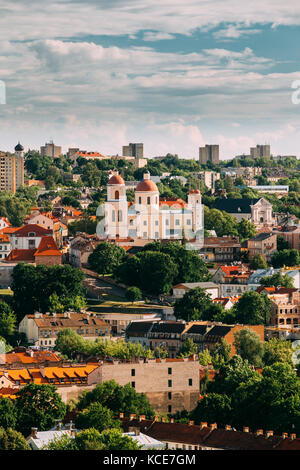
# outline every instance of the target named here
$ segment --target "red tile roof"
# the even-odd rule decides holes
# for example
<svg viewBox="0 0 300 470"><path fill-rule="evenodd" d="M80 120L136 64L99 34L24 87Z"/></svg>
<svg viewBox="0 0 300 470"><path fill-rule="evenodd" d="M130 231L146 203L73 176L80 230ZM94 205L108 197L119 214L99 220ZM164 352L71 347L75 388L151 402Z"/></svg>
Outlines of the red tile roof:
<svg viewBox="0 0 300 470"><path fill-rule="evenodd" d="M38 248L34 254L34 256L61 256L61 253L58 249L55 241L52 236L43 236L41 240Z"/></svg>
<svg viewBox="0 0 300 470"><path fill-rule="evenodd" d="M47 229L37 224L25 224L25 225L19 228L14 232L14 236L21 237L28 237L30 232L31 233L35 233L34 237L40 237L44 235L52 235L52 230Z"/></svg>
<svg viewBox="0 0 300 470"><path fill-rule="evenodd" d="M34 249L15 249L10 252L10 253L6 259L6 261L10 261L19 262L24 261L33 262L35 261L34 254L36 250Z"/></svg>

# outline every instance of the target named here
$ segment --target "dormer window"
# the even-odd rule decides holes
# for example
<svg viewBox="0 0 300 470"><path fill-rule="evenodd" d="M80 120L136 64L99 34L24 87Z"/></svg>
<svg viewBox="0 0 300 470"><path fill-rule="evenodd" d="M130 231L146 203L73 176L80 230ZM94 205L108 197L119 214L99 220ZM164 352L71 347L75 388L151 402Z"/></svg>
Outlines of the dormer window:
<svg viewBox="0 0 300 470"><path fill-rule="evenodd" d="M28 236L31 237L35 237L36 236L35 232L29 232Z"/></svg>

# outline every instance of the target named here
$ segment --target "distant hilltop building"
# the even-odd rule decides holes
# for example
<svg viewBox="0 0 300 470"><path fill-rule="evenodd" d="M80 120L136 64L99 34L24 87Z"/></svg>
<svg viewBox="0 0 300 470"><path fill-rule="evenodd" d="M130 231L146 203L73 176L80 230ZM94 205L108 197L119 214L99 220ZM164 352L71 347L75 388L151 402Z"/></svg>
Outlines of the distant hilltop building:
<svg viewBox="0 0 300 470"><path fill-rule="evenodd" d="M7 153L0 153L0 191L9 191L15 193L19 187L24 185L24 148L19 142L16 146L13 154Z"/></svg>
<svg viewBox="0 0 300 470"><path fill-rule="evenodd" d="M200 147L199 150L199 161L201 164L205 164L208 162L210 162L214 164L219 164L219 145L205 145L205 147Z"/></svg>
<svg viewBox="0 0 300 470"><path fill-rule="evenodd" d="M256 147L254 147L250 148L250 156L253 158L263 157L270 158L270 145L256 145Z"/></svg>
<svg viewBox="0 0 300 470"><path fill-rule="evenodd" d="M107 189L107 201L105 204L105 234L99 235L103 238L119 239L137 239L148 240L181 239L184 237L188 240L200 240L203 234L204 227L203 222L203 208L201 200L201 194L199 190L193 190L189 192L187 204L183 199L174 199L160 198L157 186L150 178L150 173L145 173L143 180L139 182L135 190L135 200L132 204L127 202L125 182L121 176L115 171L108 182Z"/></svg>
<svg viewBox="0 0 300 470"><path fill-rule="evenodd" d="M41 156L47 156L53 158L58 158L61 154L62 156L62 147L60 146L56 146L52 141L48 143L45 143L45 145L40 147L40 150Z"/></svg>
<svg viewBox="0 0 300 470"><path fill-rule="evenodd" d="M144 156L144 144L142 143L129 143L129 145L125 146L122 147L122 154L123 156L139 158L143 158Z"/></svg>

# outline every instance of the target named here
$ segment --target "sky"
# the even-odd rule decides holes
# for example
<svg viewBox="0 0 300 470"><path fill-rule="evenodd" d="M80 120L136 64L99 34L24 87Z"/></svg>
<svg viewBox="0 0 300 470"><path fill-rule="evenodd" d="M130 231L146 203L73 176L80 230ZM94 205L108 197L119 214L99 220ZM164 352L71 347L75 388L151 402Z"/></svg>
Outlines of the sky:
<svg viewBox="0 0 300 470"><path fill-rule="evenodd" d="M258 144L270 144L273 155L300 155L300 105L292 101L293 93L300 88L300 2L296 0L252 0L245 2L234 0L51 0L44 2L33 0L0 0L0 150L12 151L19 140L26 149L38 149L51 139L66 152L71 147L113 155L122 153L122 146L132 142L143 142L146 158L175 152L179 157L198 159L199 147L208 144L220 144L220 159L228 159L238 155L250 153L249 148ZM1 84L5 86L6 103L1 103Z"/></svg>

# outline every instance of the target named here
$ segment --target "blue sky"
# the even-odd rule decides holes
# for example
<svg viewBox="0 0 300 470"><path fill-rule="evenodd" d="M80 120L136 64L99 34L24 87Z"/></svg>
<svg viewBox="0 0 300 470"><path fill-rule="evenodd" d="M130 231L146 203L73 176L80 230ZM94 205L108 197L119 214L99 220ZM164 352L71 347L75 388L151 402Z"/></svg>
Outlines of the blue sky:
<svg viewBox="0 0 300 470"><path fill-rule="evenodd" d="M122 146L129 142L144 142L146 156L164 155L168 152L176 153L181 157L198 158L198 148L206 143L219 143L221 158L226 159L249 151L250 146L269 142L273 155L284 154L300 155L300 106L291 102L293 80L300 80L300 3L295 0L253 0L245 5L236 0L119 0L51 0L42 5L36 0L2 0L0 8L0 79L6 83L7 103L0 106L0 150L11 150L19 139L26 148L38 148L51 138L65 150L73 146L88 150L95 150L109 155L121 153Z"/></svg>

